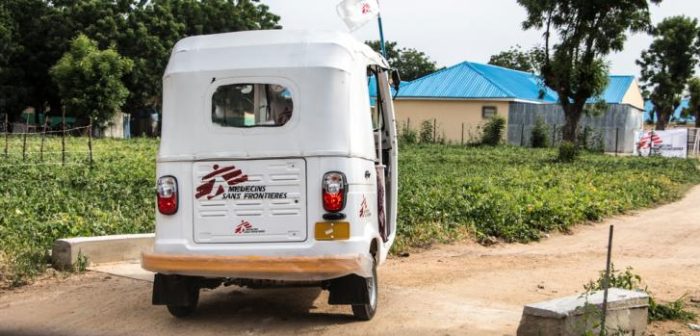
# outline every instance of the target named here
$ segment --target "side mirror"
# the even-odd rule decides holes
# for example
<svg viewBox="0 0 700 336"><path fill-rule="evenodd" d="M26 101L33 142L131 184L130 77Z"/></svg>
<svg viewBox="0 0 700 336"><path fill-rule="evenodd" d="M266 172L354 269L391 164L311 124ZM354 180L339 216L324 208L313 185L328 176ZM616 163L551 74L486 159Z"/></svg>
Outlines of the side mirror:
<svg viewBox="0 0 700 336"><path fill-rule="evenodd" d="M401 81L401 80L399 72L397 69L392 69L391 72L391 76L392 84L395 90L397 95L400 87Z"/></svg>

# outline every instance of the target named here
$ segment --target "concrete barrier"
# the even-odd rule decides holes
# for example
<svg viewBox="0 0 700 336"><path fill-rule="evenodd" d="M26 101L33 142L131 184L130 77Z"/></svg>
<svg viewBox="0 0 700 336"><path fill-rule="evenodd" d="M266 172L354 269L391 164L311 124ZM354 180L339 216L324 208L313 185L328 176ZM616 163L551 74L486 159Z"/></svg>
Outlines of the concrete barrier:
<svg viewBox="0 0 700 336"><path fill-rule="evenodd" d="M587 295L577 295L524 306L523 315L517 332L518 336L560 335L565 336L581 335L587 332L592 332L597 335L600 331L600 325L602 314L603 291L598 291ZM646 293L626 290L611 287L609 291L606 319L606 330L611 334L618 332L623 335L643 335L647 325L649 298Z"/></svg>
<svg viewBox="0 0 700 336"><path fill-rule="evenodd" d="M55 240L52 251L52 258L54 267L60 269L64 269L72 267L78 260L78 255L81 254L86 257L89 264L102 263L108 263L139 259L143 251L150 251L153 249L154 234L136 234L90 237L81 237Z"/></svg>

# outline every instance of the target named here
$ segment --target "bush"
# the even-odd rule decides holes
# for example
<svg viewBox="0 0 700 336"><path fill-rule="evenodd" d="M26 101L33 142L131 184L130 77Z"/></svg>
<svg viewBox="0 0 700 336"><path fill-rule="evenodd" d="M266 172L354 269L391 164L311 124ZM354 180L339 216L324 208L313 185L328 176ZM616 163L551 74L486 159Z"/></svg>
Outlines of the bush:
<svg viewBox="0 0 700 336"><path fill-rule="evenodd" d="M416 131L410 128L408 122L406 122L403 127L399 130L399 133L398 140L400 144L416 144L418 141L418 135Z"/></svg>
<svg viewBox="0 0 700 336"><path fill-rule="evenodd" d="M571 142L565 141L559 146L558 159L559 162L567 163L571 163L575 161L579 153L579 150L576 144Z"/></svg>
<svg viewBox="0 0 700 336"><path fill-rule="evenodd" d="M482 144L494 146L498 145L501 141L503 137L503 132L505 128L505 119L499 116L495 116L488 121L485 125L483 130L482 139Z"/></svg>
<svg viewBox="0 0 700 336"><path fill-rule="evenodd" d="M535 125L531 133L531 146L534 148L544 148L548 147L549 143L548 130L549 128L542 118L538 117L536 121Z"/></svg>
<svg viewBox="0 0 700 336"><path fill-rule="evenodd" d="M433 121L428 120L424 120L421 124L420 135L420 142L423 143L433 143L435 140L434 129L434 125Z"/></svg>

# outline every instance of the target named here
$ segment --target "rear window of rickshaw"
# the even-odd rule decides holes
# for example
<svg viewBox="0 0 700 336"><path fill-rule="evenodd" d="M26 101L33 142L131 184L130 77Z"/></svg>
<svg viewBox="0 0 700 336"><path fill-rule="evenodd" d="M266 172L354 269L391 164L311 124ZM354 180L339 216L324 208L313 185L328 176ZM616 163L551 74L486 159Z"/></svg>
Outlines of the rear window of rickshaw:
<svg viewBox="0 0 700 336"><path fill-rule="evenodd" d="M285 125L291 118L293 113L293 104L290 92L285 86L273 84L231 84L218 87L212 97L212 107L211 114L212 122L220 126L245 128L252 127L277 127Z"/></svg>

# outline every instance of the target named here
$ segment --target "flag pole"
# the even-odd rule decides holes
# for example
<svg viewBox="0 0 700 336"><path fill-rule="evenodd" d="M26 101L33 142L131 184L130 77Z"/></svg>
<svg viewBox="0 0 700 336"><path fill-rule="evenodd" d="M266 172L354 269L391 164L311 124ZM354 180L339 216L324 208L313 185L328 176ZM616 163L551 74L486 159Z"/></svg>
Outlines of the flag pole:
<svg viewBox="0 0 700 336"><path fill-rule="evenodd" d="M383 57L386 58L388 58L387 57L384 38L383 27L381 15L380 13L378 16L378 22L380 38L380 43L382 54Z"/></svg>

